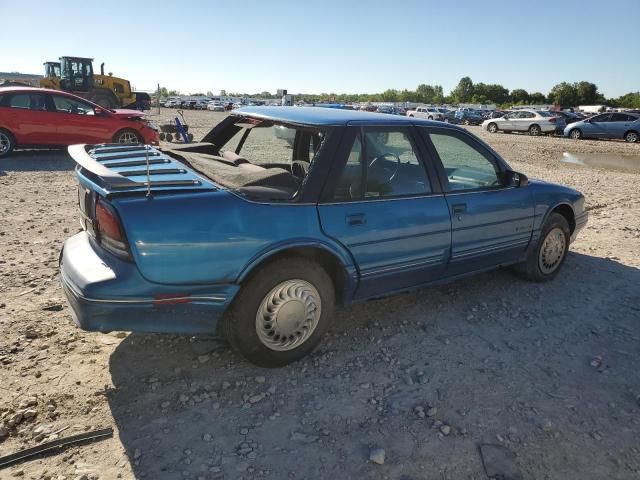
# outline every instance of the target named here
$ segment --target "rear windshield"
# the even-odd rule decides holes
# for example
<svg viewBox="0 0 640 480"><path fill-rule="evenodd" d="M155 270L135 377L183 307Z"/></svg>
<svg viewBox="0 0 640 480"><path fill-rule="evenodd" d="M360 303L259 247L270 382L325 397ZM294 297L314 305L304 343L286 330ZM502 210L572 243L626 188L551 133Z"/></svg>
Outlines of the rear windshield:
<svg viewBox="0 0 640 480"><path fill-rule="evenodd" d="M325 138L326 132L318 128L297 126L247 117L241 117L234 123L229 125L217 137L225 143L218 145L213 141L216 151L210 153L181 151L177 153L194 168L218 184L247 196L273 200L289 200L295 198L302 188L312 165Z"/></svg>

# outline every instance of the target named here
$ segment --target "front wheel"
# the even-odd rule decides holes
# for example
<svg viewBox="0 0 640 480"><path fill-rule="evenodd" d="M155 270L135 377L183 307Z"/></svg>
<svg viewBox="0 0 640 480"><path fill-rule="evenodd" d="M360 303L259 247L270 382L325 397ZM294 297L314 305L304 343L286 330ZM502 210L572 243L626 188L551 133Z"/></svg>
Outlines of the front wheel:
<svg viewBox="0 0 640 480"><path fill-rule="evenodd" d="M0 128L0 158L9 156L15 146L15 141L13 135L8 131Z"/></svg>
<svg viewBox="0 0 640 480"><path fill-rule="evenodd" d="M564 262L569 249L570 235L570 230L569 225L565 217L557 213L552 213L543 227L540 238L535 248L531 247L524 262L514 266L515 272L520 276L528 280L540 282L553 279L557 274Z"/></svg>
<svg viewBox="0 0 640 480"><path fill-rule="evenodd" d="M626 142L631 143L635 143L637 142L639 138L639 134L638 133L634 131L629 131L631 132L627 132L624 137Z"/></svg>
<svg viewBox="0 0 640 480"><path fill-rule="evenodd" d="M582 134L581 130L577 129L572 129L569 134L569 136L571 139L578 140L582 138Z"/></svg>
<svg viewBox="0 0 640 480"><path fill-rule="evenodd" d="M335 300L335 294L332 280L324 269L317 264L305 259L293 257L278 259L264 267L244 284L222 322L220 331L227 339L235 351L255 365L268 368L282 366L300 359L307 355L318 345L328 328L333 315Z"/></svg>
<svg viewBox="0 0 640 480"><path fill-rule="evenodd" d="M496 133L498 130L498 128L496 124L494 123L490 123L487 128L487 130L491 133Z"/></svg>
<svg viewBox="0 0 640 480"><path fill-rule="evenodd" d="M114 136L113 141L114 143L131 144L139 144L143 143L143 138L135 130L131 129L124 129L117 132Z"/></svg>

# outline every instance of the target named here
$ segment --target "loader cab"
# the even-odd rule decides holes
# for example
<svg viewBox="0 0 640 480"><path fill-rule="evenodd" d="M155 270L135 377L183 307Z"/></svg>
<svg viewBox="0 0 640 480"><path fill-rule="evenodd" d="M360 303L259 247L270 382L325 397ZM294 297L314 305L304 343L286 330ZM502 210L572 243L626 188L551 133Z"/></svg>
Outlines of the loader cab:
<svg viewBox="0 0 640 480"><path fill-rule="evenodd" d="M50 78L60 78L61 74L61 63L59 62L46 62L44 63L45 71L45 77Z"/></svg>
<svg viewBox="0 0 640 480"><path fill-rule="evenodd" d="M45 88L56 89L60 89L60 72L61 64L58 62L44 62L44 68L45 72L44 77L40 81L40 87Z"/></svg>
<svg viewBox="0 0 640 480"><path fill-rule="evenodd" d="M93 59L89 58L73 57L60 57L60 70L61 86L63 90L68 91L89 92L94 86L94 76L92 63Z"/></svg>

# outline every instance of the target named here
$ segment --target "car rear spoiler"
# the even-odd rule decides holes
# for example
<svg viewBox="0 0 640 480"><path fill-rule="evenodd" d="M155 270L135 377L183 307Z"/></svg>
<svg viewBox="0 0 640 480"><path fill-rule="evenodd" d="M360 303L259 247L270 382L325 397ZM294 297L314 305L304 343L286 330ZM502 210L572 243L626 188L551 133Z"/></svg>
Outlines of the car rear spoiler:
<svg viewBox="0 0 640 480"><path fill-rule="evenodd" d="M101 144L97 145L78 144L68 147L68 152L80 168L80 172L95 178L107 190L113 191L134 190L144 190L148 192L166 187L172 189L215 189L214 185L205 181L184 164L155 148L145 145Z"/></svg>
<svg viewBox="0 0 640 480"><path fill-rule="evenodd" d="M87 144L69 145L68 150L70 155L77 164L84 169L99 177L108 189L128 188L140 186L139 183L129 179L118 173L106 167L90 156L86 148ZM145 147L136 147L137 150L143 151ZM127 151L131 151L130 146Z"/></svg>

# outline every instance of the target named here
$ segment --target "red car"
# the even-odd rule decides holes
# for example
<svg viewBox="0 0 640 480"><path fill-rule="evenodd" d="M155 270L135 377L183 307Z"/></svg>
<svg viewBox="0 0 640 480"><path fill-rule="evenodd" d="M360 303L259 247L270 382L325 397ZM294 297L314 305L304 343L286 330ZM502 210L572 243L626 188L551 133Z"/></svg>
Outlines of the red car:
<svg viewBox="0 0 640 480"><path fill-rule="evenodd" d="M159 138L157 129L144 119L144 113L133 110L109 110L75 95L55 90L25 87L0 87L0 157L8 156L14 147L49 147L66 146L74 144L133 143L158 144Z"/></svg>

